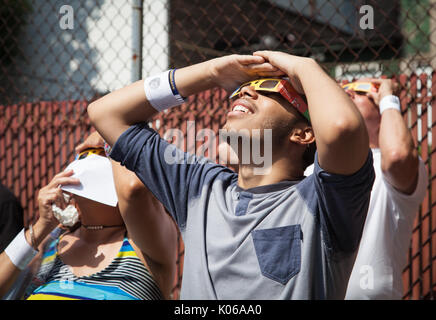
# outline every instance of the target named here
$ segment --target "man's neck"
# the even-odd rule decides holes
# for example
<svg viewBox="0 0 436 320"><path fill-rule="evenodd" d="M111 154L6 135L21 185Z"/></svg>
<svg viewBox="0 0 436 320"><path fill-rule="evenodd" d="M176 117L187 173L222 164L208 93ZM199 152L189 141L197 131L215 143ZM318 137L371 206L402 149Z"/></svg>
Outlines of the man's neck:
<svg viewBox="0 0 436 320"><path fill-rule="evenodd" d="M379 141L380 123L381 125L380 119L378 120L374 120L366 119L364 118L365 123L368 134L369 140L369 145L371 149L374 149L379 148Z"/></svg>
<svg viewBox="0 0 436 320"><path fill-rule="evenodd" d="M369 141L369 145L371 149L374 149L379 148L379 128L371 130L369 129L368 128Z"/></svg>
<svg viewBox="0 0 436 320"><path fill-rule="evenodd" d="M273 184L278 183L282 181L288 180L289 181L302 179L304 176L304 169L295 167L289 159L290 158L282 158L273 162L270 168L263 168L263 172L259 175L259 169L261 168L252 165L240 164L238 172L238 184L240 188L247 189L252 188L260 186ZM257 173L255 170L257 167Z"/></svg>

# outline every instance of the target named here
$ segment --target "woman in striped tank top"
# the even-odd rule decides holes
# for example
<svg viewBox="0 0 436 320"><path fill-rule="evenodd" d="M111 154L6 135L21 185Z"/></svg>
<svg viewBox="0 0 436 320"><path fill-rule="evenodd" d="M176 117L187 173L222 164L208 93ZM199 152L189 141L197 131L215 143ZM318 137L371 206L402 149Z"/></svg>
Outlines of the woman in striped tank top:
<svg viewBox="0 0 436 320"><path fill-rule="evenodd" d="M25 298L32 300L50 299L63 300L67 299L80 300L153 300L170 298L176 271L177 245L177 236L175 225L160 203L146 189L131 189L141 185L135 174L111 161L118 198L118 205L114 207L76 195L72 195L80 216L80 226L57 236L46 244L39 270L26 291ZM52 203L64 208L67 204L59 185L78 184L78 179L72 178L73 172L62 172L54 177L48 185L40 190L38 197L40 217L34 226L31 235L28 229L25 233L25 239L36 249L43 240L59 224L52 212ZM0 295L9 288L20 272L4 252L0 256ZM101 146L101 138L94 133L76 150L81 151L91 146ZM141 223L156 225L154 234L143 235L136 233L136 228L141 228ZM161 240L164 236L166 240L150 244L150 239ZM92 152L85 151L81 158ZM137 237L133 240L131 234Z"/></svg>

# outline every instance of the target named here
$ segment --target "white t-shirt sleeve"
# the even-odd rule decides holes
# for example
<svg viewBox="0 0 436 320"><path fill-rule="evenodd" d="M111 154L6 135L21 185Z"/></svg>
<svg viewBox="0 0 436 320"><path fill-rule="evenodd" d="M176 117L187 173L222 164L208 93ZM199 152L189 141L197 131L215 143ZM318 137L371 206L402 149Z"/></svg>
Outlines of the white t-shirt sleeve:
<svg viewBox="0 0 436 320"><path fill-rule="evenodd" d="M400 215L399 219L409 219L413 220L415 217L416 211L417 206L423 201L427 189L428 181L428 174L424 163L420 157L419 160L418 178L417 185L414 192L409 195L405 194L400 191L396 189L383 177L383 181L385 184L388 193L388 197L391 199L393 204L397 207L397 211ZM409 215L407 216L400 216L404 213Z"/></svg>
<svg viewBox="0 0 436 320"><path fill-rule="evenodd" d="M418 179L416 188L412 194L408 195L396 190L384 177L381 168L381 158L380 151L373 150L377 178L371 194L371 202L356 260L347 289L346 299L401 299L403 290L401 277L403 269L407 261L407 251L409 247L414 222L420 205L426 194L428 182L428 175L423 160L419 159Z"/></svg>

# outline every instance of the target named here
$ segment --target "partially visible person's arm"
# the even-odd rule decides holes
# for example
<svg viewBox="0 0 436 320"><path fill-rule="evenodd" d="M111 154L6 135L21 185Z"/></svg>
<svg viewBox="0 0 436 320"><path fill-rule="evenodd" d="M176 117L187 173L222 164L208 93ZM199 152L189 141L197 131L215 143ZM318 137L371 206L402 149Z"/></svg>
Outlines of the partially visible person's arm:
<svg viewBox="0 0 436 320"><path fill-rule="evenodd" d="M120 212L126 225L129 236L142 253L155 279L158 283L165 297L169 297L173 286L173 282L176 270L177 248L177 232L175 223L172 219L166 212L162 204L156 199L142 182L138 178L135 173L125 168L115 161L111 160L112 167ZM104 139L96 132L92 132L85 140L85 141L76 147L76 152L79 153L88 148L104 146Z"/></svg>
<svg viewBox="0 0 436 320"><path fill-rule="evenodd" d="M261 76L271 76L280 75L283 73L265 62L263 58L249 55L231 55L214 59L201 63L179 69L175 73L175 80L176 86L181 96L186 97L190 95L199 93L205 90L220 86L228 90L235 88L243 82ZM113 146L121 134L130 126L137 123L146 121L158 112L149 102L145 94L144 87L144 80L140 80L124 88L115 91L88 105L88 114L93 124L104 139L109 145Z"/></svg>
<svg viewBox="0 0 436 320"><path fill-rule="evenodd" d="M118 197L120 211L130 236L134 242L142 252L153 274L165 296L168 297L172 290L176 270L177 248L177 232L176 225L170 215L166 213L162 204L158 201L138 178L135 173L130 171L115 161L111 161L112 165L116 189Z"/></svg>
<svg viewBox="0 0 436 320"><path fill-rule="evenodd" d="M0 253L0 298L4 296L9 290L18 277L21 271L18 267L15 266L5 252Z"/></svg>
<svg viewBox="0 0 436 320"><path fill-rule="evenodd" d="M379 145L381 154L382 170L387 181L396 189L405 194L412 194L416 188L418 179L418 170L419 166L418 153L411 134L406 125L400 111L395 108L388 108L382 112L379 136ZM368 92L368 96L372 98L375 104L379 107L383 98L390 98L387 96L396 95L398 85L393 81L389 79L371 79L371 81L379 86L378 92Z"/></svg>
<svg viewBox="0 0 436 320"><path fill-rule="evenodd" d="M54 203L63 208L66 207L62 191L58 186L60 185L75 184L80 184L79 180L71 177L73 170L56 175L48 185L40 190L38 195L39 213L40 217L39 218L33 227L34 237L32 242L29 229L24 232L24 238L20 238L22 241L26 241L23 246L28 246L28 252L32 250L36 251L38 247L47 236L58 224L58 222L52 213L51 205ZM5 251L0 254L0 297L2 297L11 287L21 272L21 269L13 263L13 260L20 260L7 255L8 248ZM11 250L10 255L15 254L14 250ZM20 233L15 239L20 237ZM24 244L22 243L16 242L19 244Z"/></svg>
<svg viewBox="0 0 436 320"><path fill-rule="evenodd" d="M320 166L329 173L350 175L358 171L364 164L368 158L369 148L368 134L362 116L352 101L334 80L326 74L320 66L312 59L294 56L282 52L266 51L260 51L253 54L264 57L266 61L286 73L297 91L304 92L307 98L311 122L315 133L319 162Z"/></svg>

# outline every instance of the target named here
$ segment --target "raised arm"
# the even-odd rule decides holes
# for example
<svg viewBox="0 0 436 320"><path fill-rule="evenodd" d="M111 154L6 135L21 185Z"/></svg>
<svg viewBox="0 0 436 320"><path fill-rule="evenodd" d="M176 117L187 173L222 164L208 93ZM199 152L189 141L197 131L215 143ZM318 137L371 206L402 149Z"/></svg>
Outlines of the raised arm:
<svg viewBox="0 0 436 320"><path fill-rule="evenodd" d="M310 116L317 143L318 159L320 166L329 173L348 175L353 174L361 168L368 157L369 147L368 136L364 122L358 110L352 101L333 79L329 77L313 59L294 56L282 52L260 51L253 54L261 56L268 62L287 74L297 91L305 94L307 98Z"/></svg>
<svg viewBox="0 0 436 320"><path fill-rule="evenodd" d="M177 249L177 232L176 225L170 215L166 213L163 206L151 193L137 177L134 172L130 171L115 161L111 161L112 165L116 189L118 197L120 211L127 228L130 237L141 252L165 296L168 297L172 289L176 271Z"/></svg>
<svg viewBox="0 0 436 320"><path fill-rule="evenodd" d="M416 188L418 179L418 170L419 166L418 153L415 147L412 136L406 125L399 109L395 108L388 108L382 112L379 135L379 144L381 155L382 165L382 170L387 181L398 190L406 194L412 194ZM379 86L378 92L368 92L368 96L372 98L375 104L379 107L381 102L384 98L389 99L389 96L396 95L398 85L393 81L389 79L371 79L371 81Z"/></svg>
<svg viewBox="0 0 436 320"><path fill-rule="evenodd" d="M266 62L262 57L247 55L231 55L214 59L201 63L179 69L175 72L174 77L176 86L181 96L185 97L219 86L227 90L232 90L243 82L261 76L274 76L283 74ZM131 125L148 120L158 111L150 104L144 90L144 80L140 80L126 87L113 92L88 105L88 113L90 118L97 130L108 143L112 146L123 132Z"/></svg>
<svg viewBox="0 0 436 320"><path fill-rule="evenodd" d="M173 282L176 270L177 248L177 231L175 223L172 219L166 212L162 204L155 198L144 184L139 179L135 173L125 168L115 161L111 161L120 212L125 223L129 236L142 255L159 285L165 296L168 297L173 287ZM87 137L83 143L77 146L76 151L78 153L88 148L104 146L104 141L98 132L94 132Z"/></svg>

